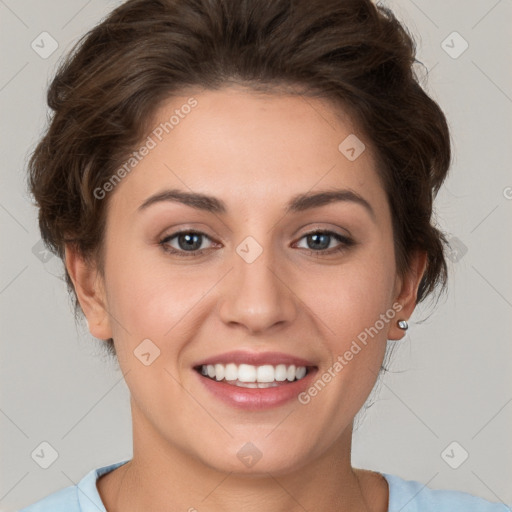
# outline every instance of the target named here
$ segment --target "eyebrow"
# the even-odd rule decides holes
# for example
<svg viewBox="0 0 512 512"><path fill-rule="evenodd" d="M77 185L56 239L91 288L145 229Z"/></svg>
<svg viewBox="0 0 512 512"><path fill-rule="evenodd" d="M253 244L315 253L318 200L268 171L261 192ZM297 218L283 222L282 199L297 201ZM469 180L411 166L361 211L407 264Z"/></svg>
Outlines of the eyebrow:
<svg viewBox="0 0 512 512"><path fill-rule="evenodd" d="M351 202L363 206L375 222L376 218L375 212L369 202L354 191L347 189L336 189L334 190L328 190L312 193L299 194L293 197L287 204L285 209L286 213L300 212L309 209L320 207L335 202ZM196 209L214 213L223 214L227 213L228 209L225 202L215 197L200 193L192 193L177 189L171 189L160 192L149 197L138 207L139 211L145 210L151 205L162 202L177 202L191 207Z"/></svg>

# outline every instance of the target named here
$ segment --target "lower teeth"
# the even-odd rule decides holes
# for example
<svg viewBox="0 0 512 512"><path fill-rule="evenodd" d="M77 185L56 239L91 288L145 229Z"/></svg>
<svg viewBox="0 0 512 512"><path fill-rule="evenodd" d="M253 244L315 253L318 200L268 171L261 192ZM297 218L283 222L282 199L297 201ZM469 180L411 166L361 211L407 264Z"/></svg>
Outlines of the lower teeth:
<svg viewBox="0 0 512 512"><path fill-rule="evenodd" d="M265 388L276 387L280 385L278 382L261 383L255 382L242 382L237 380L237 381L223 381L226 382L226 383L240 387L251 388Z"/></svg>

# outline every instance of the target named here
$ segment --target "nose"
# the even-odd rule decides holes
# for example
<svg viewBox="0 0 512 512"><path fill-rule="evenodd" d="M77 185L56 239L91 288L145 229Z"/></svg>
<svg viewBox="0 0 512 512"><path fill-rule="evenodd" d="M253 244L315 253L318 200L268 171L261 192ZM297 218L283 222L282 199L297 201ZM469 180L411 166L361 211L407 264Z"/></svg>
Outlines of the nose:
<svg viewBox="0 0 512 512"><path fill-rule="evenodd" d="M226 324L243 326L251 334L266 331L274 326L290 324L296 317L298 309L298 299L290 280L289 273L285 272L283 263L279 264L269 250L265 249L255 261L249 262L234 252L233 259L233 268L225 280L222 292L222 303L220 309L221 320Z"/></svg>

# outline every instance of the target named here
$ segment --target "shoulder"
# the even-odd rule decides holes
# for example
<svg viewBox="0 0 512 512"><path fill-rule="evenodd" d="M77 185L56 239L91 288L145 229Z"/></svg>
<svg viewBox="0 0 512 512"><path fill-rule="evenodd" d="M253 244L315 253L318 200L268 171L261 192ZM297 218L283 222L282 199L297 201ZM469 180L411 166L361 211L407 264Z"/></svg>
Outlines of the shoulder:
<svg viewBox="0 0 512 512"><path fill-rule="evenodd" d="M115 463L92 470L83 477L78 484L61 489L18 511L20 512L106 512L96 486L96 483L99 477L115 469L128 461L124 461Z"/></svg>
<svg viewBox="0 0 512 512"><path fill-rule="evenodd" d="M512 512L512 509L501 503L494 503L465 492L448 490L439 490L431 489L421 482L403 479L396 475L382 473L388 482L389 490L389 512L477 512Z"/></svg>

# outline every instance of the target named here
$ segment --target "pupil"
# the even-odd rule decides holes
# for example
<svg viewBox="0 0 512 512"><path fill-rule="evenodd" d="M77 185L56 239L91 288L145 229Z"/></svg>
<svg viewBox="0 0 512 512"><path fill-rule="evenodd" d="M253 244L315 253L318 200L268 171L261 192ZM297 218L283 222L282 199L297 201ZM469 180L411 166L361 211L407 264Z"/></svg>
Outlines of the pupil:
<svg viewBox="0 0 512 512"><path fill-rule="evenodd" d="M184 248L186 250L197 250L201 246L200 239L201 235L195 234L183 234L178 237L178 241L180 246L180 248ZM185 241L186 243L182 245L181 241Z"/></svg>
<svg viewBox="0 0 512 512"><path fill-rule="evenodd" d="M323 238L324 244L320 243L321 248L320 246L319 248L317 244L314 248L319 249L317 248L324 249L328 248L329 244L329 239L330 235L324 234L313 234L308 237L310 240L312 239L316 241L313 243L317 243L320 238Z"/></svg>

